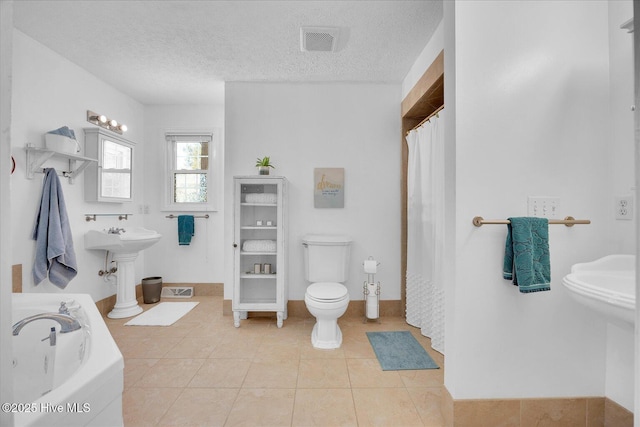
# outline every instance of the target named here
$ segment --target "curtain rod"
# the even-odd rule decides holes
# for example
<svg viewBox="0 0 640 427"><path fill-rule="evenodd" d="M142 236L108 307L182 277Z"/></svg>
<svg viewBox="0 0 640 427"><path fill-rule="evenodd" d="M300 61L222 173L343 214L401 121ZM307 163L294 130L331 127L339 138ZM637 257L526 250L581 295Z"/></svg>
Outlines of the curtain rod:
<svg viewBox="0 0 640 427"><path fill-rule="evenodd" d="M407 135L412 131L418 128L435 116L438 115L439 112L444 109L445 105L443 105L439 107L433 112L425 118L415 126L406 132L406 136Z"/></svg>
<svg viewBox="0 0 640 427"><path fill-rule="evenodd" d="M203 218L207 219L210 217L209 214L204 214L206 215L194 215L194 218ZM174 218L178 218L178 216L173 214L172 214L165 216L165 218L174 219Z"/></svg>

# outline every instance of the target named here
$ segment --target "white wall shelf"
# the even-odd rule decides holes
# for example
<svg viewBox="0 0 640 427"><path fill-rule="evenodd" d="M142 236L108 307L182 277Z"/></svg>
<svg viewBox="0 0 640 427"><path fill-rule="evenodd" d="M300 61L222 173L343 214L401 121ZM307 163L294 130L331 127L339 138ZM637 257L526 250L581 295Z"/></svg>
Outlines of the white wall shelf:
<svg viewBox="0 0 640 427"><path fill-rule="evenodd" d="M98 161L95 159L68 153L59 152L44 148L35 147L31 144L27 144L26 148L26 174L28 179L33 179L36 173L43 173L44 169L43 165L49 159L54 158L67 159L69 166L67 171L60 171L61 175L69 179L69 183L73 184L74 180L92 163Z"/></svg>

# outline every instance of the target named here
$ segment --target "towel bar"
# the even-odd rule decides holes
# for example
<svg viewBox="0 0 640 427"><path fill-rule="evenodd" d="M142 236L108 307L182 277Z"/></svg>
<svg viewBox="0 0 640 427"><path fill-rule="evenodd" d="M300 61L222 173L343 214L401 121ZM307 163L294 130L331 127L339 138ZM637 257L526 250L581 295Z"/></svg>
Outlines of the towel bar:
<svg viewBox="0 0 640 427"><path fill-rule="evenodd" d="M592 222L589 220L576 220L573 216L568 216L561 220L548 220L549 224L554 224L552 225L561 224L570 227L574 226L576 224L589 224ZM510 220L485 220L482 216L477 216L473 218L473 224L477 227L487 224L510 224Z"/></svg>
<svg viewBox="0 0 640 427"><path fill-rule="evenodd" d="M209 214L205 214L205 215L198 216L194 216L194 218L201 218L208 219L210 217ZM165 217L165 218L174 219L174 218L178 218L178 216L171 214L166 216Z"/></svg>

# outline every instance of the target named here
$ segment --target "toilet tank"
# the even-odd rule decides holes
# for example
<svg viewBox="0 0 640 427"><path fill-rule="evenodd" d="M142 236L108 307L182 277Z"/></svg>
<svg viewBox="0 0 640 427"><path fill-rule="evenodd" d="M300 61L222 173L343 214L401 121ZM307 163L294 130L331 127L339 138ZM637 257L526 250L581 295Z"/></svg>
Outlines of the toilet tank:
<svg viewBox="0 0 640 427"><path fill-rule="evenodd" d="M314 283L321 282L344 282L348 279L351 238L343 235L319 235L307 235L303 237L304 256L305 268L305 279L310 282Z"/></svg>

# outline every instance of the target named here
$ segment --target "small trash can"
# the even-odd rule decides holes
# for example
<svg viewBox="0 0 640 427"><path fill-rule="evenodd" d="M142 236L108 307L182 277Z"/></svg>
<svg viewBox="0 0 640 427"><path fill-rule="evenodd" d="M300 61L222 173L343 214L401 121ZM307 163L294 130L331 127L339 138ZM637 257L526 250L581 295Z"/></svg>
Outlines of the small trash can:
<svg viewBox="0 0 640 427"><path fill-rule="evenodd" d="M162 277L148 277L142 279L142 288L143 300L145 304L150 304L157 303L160 299L162 288Z"/></svg>

